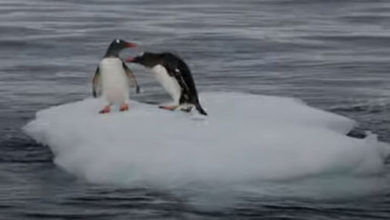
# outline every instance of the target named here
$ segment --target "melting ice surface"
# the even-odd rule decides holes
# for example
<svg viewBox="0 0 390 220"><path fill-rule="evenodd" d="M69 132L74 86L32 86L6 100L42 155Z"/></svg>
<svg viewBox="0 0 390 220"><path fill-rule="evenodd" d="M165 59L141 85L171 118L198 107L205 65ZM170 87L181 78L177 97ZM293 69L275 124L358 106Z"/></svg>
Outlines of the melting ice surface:
<svg viewBox="0 0 390 220"><path fill-rule="evenodd" d="M182 112L172 112L161 110L154 105L132 102L130 112L115 112L105 115L96 113L103 107L102 100L90 99L49 108L38 112L35 119L25 126L24 131L37 141L50 147L55 156L54 160L57 165L72 174L92 182L125 185L129 185L137 183L154 184L161 186L183 185L195 183L227 183L231 184L255 182L280 181L317 176L371 176L382 173L384 166L384 160L389 152L389 146L376 140L375 134L363 139L358 139L346 136L356 123L351 119L310 107L296 99L235 93L202 93L202 102L210 116L206 118Z"/></svg>

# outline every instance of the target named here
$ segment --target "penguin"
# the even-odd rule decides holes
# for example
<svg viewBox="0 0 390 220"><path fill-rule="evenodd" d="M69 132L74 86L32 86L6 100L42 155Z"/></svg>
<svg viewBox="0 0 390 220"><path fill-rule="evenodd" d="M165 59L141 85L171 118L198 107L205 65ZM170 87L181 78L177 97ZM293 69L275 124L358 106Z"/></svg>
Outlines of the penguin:
<svg viewBox="0 0 390 220"><path fill-rule="evenodd" d="M129 58L125 61L132 63L137 63L152 70L156 78L165 90L167 91L174 101L173 105L167 106L161 106L159 107L171 111L178 109L190 112L193 106L194 106L200 114L207 115L206 111L201 107L193 78L190 70L186 63L179 57L169 52L159 53L144 52L138 56Z"/></svg>
<svg viewBox="0 0 390 220"><path fill-rule="evenodd" d="M136 93L139 93L140 88L134 75L130 69L127 66L123 60L119 57L119 53L126 48L132 48L136 46L135 44L127 42L123 40L119 39L114 39L108 48L103 58L100 62L97 68L94 76L92 82L92 94L94 98L102 96L107 102L107 105L98 113L109 113L111 110L111 106L115 104L120 106L120 111L127 111L129 108L129 84L131 83L135 84L136 88Z"/></svg>

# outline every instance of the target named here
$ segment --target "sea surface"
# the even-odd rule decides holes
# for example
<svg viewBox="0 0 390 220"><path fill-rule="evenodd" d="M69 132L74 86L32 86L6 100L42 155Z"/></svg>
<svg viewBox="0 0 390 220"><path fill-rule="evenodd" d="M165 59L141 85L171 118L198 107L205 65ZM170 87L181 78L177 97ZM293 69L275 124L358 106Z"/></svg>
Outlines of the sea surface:
<svg viewBox="0 0 390 220"><path fill-rule="evenodd" d="M180 55L190 65L199 91L232 91L299 98L313 106L352 118L358 122L360 131L368 130L378 135L378 139L390 143L390 1L381 0L241 0L187 0L183 1L133 0L83 0L0 0L0 219L217 219L390 219L390 168L386 165L386 172L374 181L367 180L370 189L378 188L364 193L349 194L332 197L305 194L305 187L301 187L301 192L293 192L285 196L268 192L264 196L247 193L235 195L234 201L219 206L225 199L217 197L205 200L192 198L193 192L179 192L148 187L131 187L93 183L74 177L56 166L49 148L38 144L22 132L21 128L34 118L37 111L52 106L84 99L91 94L91 80L97 65L111 41L117 37L139 44L137 49L124 51L122 57L132 56L144 50L163 51L172 51ZM133 99L162 101L168 98L148 72L141 68L134 67L144 92ZM349 188L341 181L331 181L324 183L334 187Z"/></svg>

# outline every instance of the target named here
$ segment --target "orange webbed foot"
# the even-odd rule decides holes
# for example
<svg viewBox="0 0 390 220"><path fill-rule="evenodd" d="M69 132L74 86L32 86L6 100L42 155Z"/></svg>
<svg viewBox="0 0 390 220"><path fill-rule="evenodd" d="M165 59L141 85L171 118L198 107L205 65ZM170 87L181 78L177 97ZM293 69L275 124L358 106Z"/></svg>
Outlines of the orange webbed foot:
<svg viewBox="0 0 390 220"><path fill-rule="evenodd" d="M176 110L177 106L159 106L159 108L167 110L172 111Z"/></svg>
<svg viewBox="0 0 390 220"><path fill-rule="evenodd" d="M129 105L126 103L122 104L120 107L120 111L128 111L129 109Z"/></svg>
<svg viewBox="0 0 390 220"><path fill-rule="evenodd" d="M110 113L111 109L110 106L105 106L103 110L99 111L100 114L103 114Z"/></svg>

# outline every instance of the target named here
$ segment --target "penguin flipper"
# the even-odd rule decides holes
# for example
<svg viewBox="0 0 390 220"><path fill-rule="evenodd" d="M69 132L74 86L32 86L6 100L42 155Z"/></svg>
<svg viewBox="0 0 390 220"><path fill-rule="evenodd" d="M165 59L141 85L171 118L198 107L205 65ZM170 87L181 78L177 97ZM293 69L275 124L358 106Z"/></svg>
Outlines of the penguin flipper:
<svg viewBox="0 0 390 220"><path fill-rule="evenodd" d="M187 93L190 92L191 89L186 80L183 76L183 75L187 75L191 73L190 72L188 69L186 69L183 71L182 71L176 66L171 66L167 65L165 68L167 69L168 75L169 73L171 77L174 77L179 84L182 89Z"/></svg>
<svg viewBox="0 0 390 220"><path fill-rule="evenodd" d="M100 73L99 66L96 70L95 74L92 81L92 94L94 98L95 96L95 98L99 96L101 96L102 92L101 78L101 74Z"/></svg>
<svg viewBox="0 0 390 220"><path fill-rule="evenodd" d="M135 76L133 72L128 68L126 64L122 61L122 65L125 71L127 77L129 81L129 84L136 87L136 92L137 94L140 93L140 86L139 86Z"/></svg>
<svg viewBox="0 0 390 220"><path fill-rule="evenodd" d="M180 106L177 105L174 105L170 106L159 106L160 110L161 109L172 111L174 111Z"/></svg>

